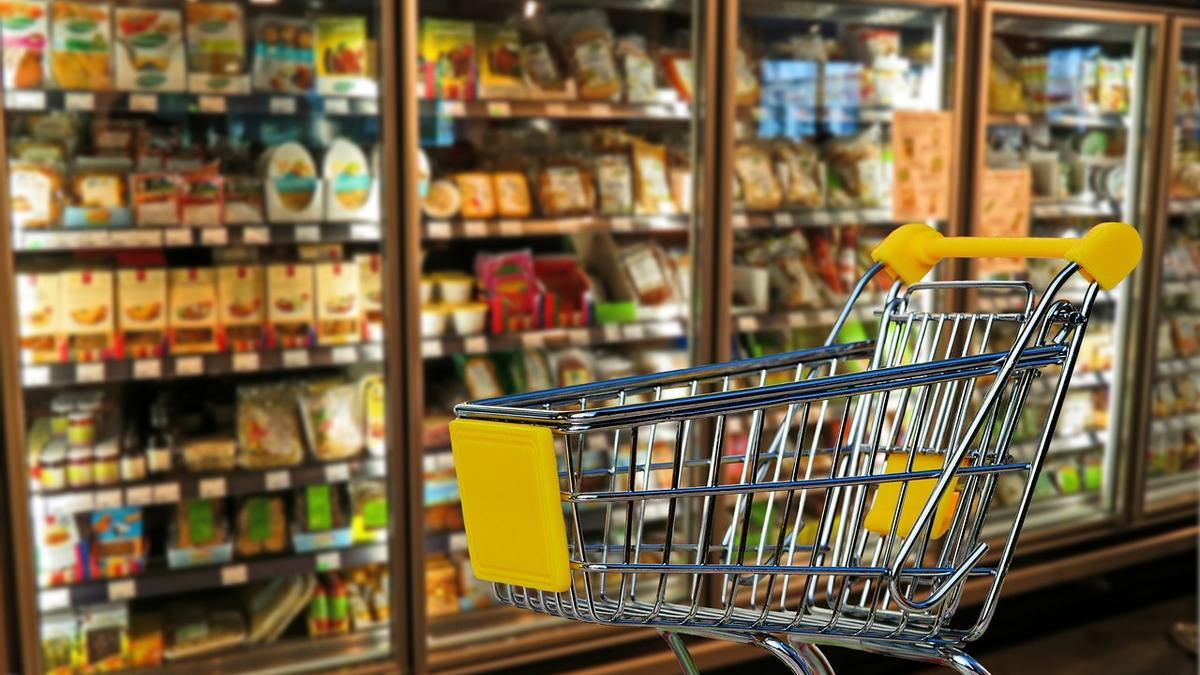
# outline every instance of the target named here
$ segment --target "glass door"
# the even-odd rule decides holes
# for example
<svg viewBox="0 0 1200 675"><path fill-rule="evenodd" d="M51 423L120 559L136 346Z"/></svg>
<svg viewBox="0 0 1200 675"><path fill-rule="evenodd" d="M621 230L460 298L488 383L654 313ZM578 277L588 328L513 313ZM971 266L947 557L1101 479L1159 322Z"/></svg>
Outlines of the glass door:
<svg viewBox="0 0 1200 675"><path fill-rule="evenodd" d="M16 299L3 334L8 475L23 662L28 672L91 672L143 668L326 670L369 659L405 660L402 623L393 621L394 541L388 437L396 433L384 416L385 301L384 243L396 227L379 156L396 128L393 115L379 112L392 93L379 68L392 60L391 3L351 0L319 8L308 2L165 2L152 7L127 3L14 0L0 4L4 94L3 143L7 193L0 290Z"/></svg>
<svg viewBox="0 0 1200 675"><path fill-rule="evenodd" d="M1063 10L1011 3L986 5L979 80L981 109L977 122L976 172L971 217L971 232L982 235L1078 236L1097 223L1115 219L1139 225L1148 219L1151 137L1147 121L1154 113L1156 50L1162 38L1162 17L1095 10ZM1132 431L1121 406L1135 354L1131 282L1099 296L1045 464L1037 484L1027 529L1082 526L1111 517L1117 504L1126 437ZM980 260L974 276L1027 282L1042 290L1061 266L1059 260ZM1041 419L1055 383L1047 380L1032 389L1025 418ZM1006 508L1021 495L1002 481L997 486L996 522L1007 528ZM989 310L1013 307L1018 298L1001 293L971 301ZM1019 427L1013 441L1013 456L1028 459L1036 443ZM1080 300L1086 282L1077 277L1062 294ZM1014 332L1000 330L994 347L1008 349Z"/></svg>
<svg viewBox="0 0 1200 675"><path fill-rule="evenodd" d="M421 0L418 5L412 97L418 120L417 147L406 148L417 174L419 206L410 210L413 250L408 282L420 289L408 319L418 324L410 414L423 433L413 434L422 469L420 510L424 552L413 593L426 603L417 609L431 669L534 660L543 645L585 642L595 630L496 604L491 584L475 579L469 563L448 433L454 403L688 366L696 327L691 317L693 220L697 102L701 97L696 29L690 2L617 0L600 3L528 0L485 3ZM666 513L646 513L644 527L653 527ZM601 516L591 525L609 532L612 524Z"/></svg>
<svg viewBox="0 0 1200 675"><path fill-rule="evenodd" d="M1143 512L1163 512L1173 507L1195 505L1197 498L1197 472L1200 468L1200 394L1200 355L1197 316L1200 311L1200 21L1177 19L1172 32L1175 51L1171 58L1172 81L1168 82L1170 123L1166 130L1168 158L1165 163L1167 204L1159 266L1158 319L1154 325L1154 369L1151 394L1149 438L1143 461Z"/></svg>

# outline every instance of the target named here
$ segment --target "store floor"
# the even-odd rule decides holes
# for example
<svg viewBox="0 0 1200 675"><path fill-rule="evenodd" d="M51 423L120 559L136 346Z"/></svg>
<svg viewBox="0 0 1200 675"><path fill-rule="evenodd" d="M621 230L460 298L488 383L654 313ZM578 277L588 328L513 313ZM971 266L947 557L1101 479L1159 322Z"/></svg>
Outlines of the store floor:
<svg viewBox="0 0 1200 675"><path fill-rule="evenodd" d="M1022 675L1026 673L1045 673L1057 675L1189 675L1197 672L1197 660L1178 647L1169 636L1169 629L1176 621L1197 620L1197 561L1194 553L1063 585L1044 591L1002 600L988 633L969 651L995 675ZM838 675L945 675L953 671L831 648L825 651ZM787 671L766 659L760 662L704 673L708 675L756 674L771 675Z"/></svg>

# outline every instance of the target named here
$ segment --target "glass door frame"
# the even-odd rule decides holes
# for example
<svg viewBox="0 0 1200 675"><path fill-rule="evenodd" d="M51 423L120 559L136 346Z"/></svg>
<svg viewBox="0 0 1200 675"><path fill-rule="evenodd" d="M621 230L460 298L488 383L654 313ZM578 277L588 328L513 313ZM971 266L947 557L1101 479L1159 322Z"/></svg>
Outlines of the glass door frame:
<svg viewBox="0 0 1200 675"><path fill-rule="evenodd" d="M1138 24L1151 29L1155 38L1146 54L1145 107L1135 119L1143 129L1157 121L1160 110L1159 96L1163 89L1162 64L1166 56L1166 13L1114 6L1070 2L1056 5L1008 0L981 2L976 57L976 96L970 182L971 194L964 212L964 230L972 232L985 168L985 152L989 120L987 90L994 21L997 14L1033 19L1116 24ZM1119 449L1133 447L1141 425L1131 399L1126 398L1110 405L1110 430L1106 455L1112 458L1113 478L1106 487L1105 504L1111 506L1103 516L1083 524L1061 523L1039 528L1025 527L1021 539L1025 549L1062 546L1075 541L1109 533L1129 522L1131 505L1128 488L1136 461ZM1113 392L1140 391L1147 332L1143 315L1148 301L1148 276L1155 267L1144 253L1143 262L1131 280L1120 289L1125 303L1131 303L1124 326L1118 326L1118 351L1134 355L1114 362ZM1140 203L1131 203L1134 208L1140 206L1146 225L1139 228L1145 242L1155 238L1156 185L1160 183L1157 130L1150 126L1141 155L1139 173Z"/></svg>
<svg viewBox="0 0 1200 675"><path fill-rule="evenodd" d="M1157 334L1162 299L1161 288L1163 273L1162 259L1166 244L1170 215L1170 179L1175 160L1173 134L1176 116L1176 99L1183 34L1185 30L1200 30L1200 14L1171 14L1166 32L1164 48L1168 56L1157 121L1157 147L1154 156L1160 159L1155 165L1160 173L1155 181L1154 216L1145 241L1142 267L1147 291L1139 320L1144 331L1142 365L1136 385L1136 414L1137 435L1132 446L1135 452L1128 490L1128 498L1132 523L1140 525L1169 520L1190 513L1195 514L1200 501L1195 493L1151 507L1146 501L1147 456L1144 450L1150 446L1154 384L1157 376Z"/></svg>
<svg viewBox="0 0 1200 675"><path fill-rule="evenodd" d="M5 597L5 587L0 585L0 628L6 643L0 647L0 664L17 666L30 675L42 674L41 659L39 592L34 557L35 540L31 521L29 472L26 465L25 400L16 298L16 264L9 189L0 189L0 298L8 299L0 313L0 365L0 403L4 416L3 442L7 450L4 465L8 513L7 560L0 567L12 581L13 599ZM378 71L381 137L384 148L394 147L399 138L397 51L400 23L394 0L375 0L378 22ZM400 302L402 281L395 264L383 266L384 298L384 387L391 397L402 391L403 355L400 326L403 319ZM341 666L357 673L380 672L410 672L409 636L412 632L404 612L395 610L390 618L391 652L387 657L354 662ZM410 538L400 498L389 499L388 569L400 580L410 576L405 544ZM386 262L400 260L401 192L385 190L380 205L381 254ZM399 497L406 486L402 473L405 426L401 418L392 418L386 426L388 494ZM0 186L9 185L6 106L0 112ZM194 667L208 662L215 672L226 672L225 658L249 655L235 651L215 654L187 665ZM410 604L404 583L392 583L390 603L397 608ZM386 179L393 180L400 165L393 152L381 152ZM303 662L285 656L259 666L302 667ZM8 634L14 634L20 644L10 647L7 643Z"/></svg>

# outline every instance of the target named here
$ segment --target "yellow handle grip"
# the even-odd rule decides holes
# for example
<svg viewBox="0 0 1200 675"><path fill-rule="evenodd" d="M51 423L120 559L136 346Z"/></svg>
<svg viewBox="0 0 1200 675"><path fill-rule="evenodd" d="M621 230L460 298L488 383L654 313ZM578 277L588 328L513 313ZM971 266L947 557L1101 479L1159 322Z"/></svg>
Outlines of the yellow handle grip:
<svg viewBox="0 0 1200 675"><path fill-rule="evenodd" d="M889 274L907 284L917 283L943 258L1013 257L1024 258L1057 258L1078 264L1088 278L1094 280L1105 290L1115 287L1138 265L1142 251L1141 237L1133 227L1125 223L1108 222L1096 225L1081 238L1032 238L946 237L928 225L917 223L900 226L873 250L872 256L875 261L884 264Z"/></svg>

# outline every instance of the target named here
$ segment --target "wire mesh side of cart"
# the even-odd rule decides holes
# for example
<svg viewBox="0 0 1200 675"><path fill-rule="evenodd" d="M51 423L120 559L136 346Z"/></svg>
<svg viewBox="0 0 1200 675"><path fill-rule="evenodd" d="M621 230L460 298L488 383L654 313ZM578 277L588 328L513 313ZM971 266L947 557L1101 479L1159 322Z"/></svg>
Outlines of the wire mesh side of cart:
<svg viewBox="0 0 1200 675"><path fill-rule="evenodd" d="M502 602L548 614L597 623L823 635L879 640L963 640L983 632L1049 438L1045 433L1039 454L1027 460L1014 459L1007 450L1019 425L1052 428L1095 294L1093 287L1078 307L1064 301L1036 303L1029 284L944 282L893 288L878 316L875 340L463 405L458 416L551 426L554 432L572 576L571 588L560 594L498 583L495 591ZM1016 482L1025 504L1008 512L1001 561L981 566L979 541L999 480ZM914 528L904 493L927 494L949 453L964 448L947 503L922 527ZM940 295L963 292L1018 299L1012 311L944 314L920 308L941 306ZM951 626L965 579L973 576L992 577L991 593L973 624ZM1061 371L1054 404L1031 421L1022 418L1031 384L1043 370ZM1033 339L1014 358L1010 375L989 402L984 397L1009 355L996 338L1026 329ZM889 565L907 550L903 560L889 585ZM919 598L933 594L941 601L920 608ZM981 414L977 434L967 439L971 420Z"/></svg>

